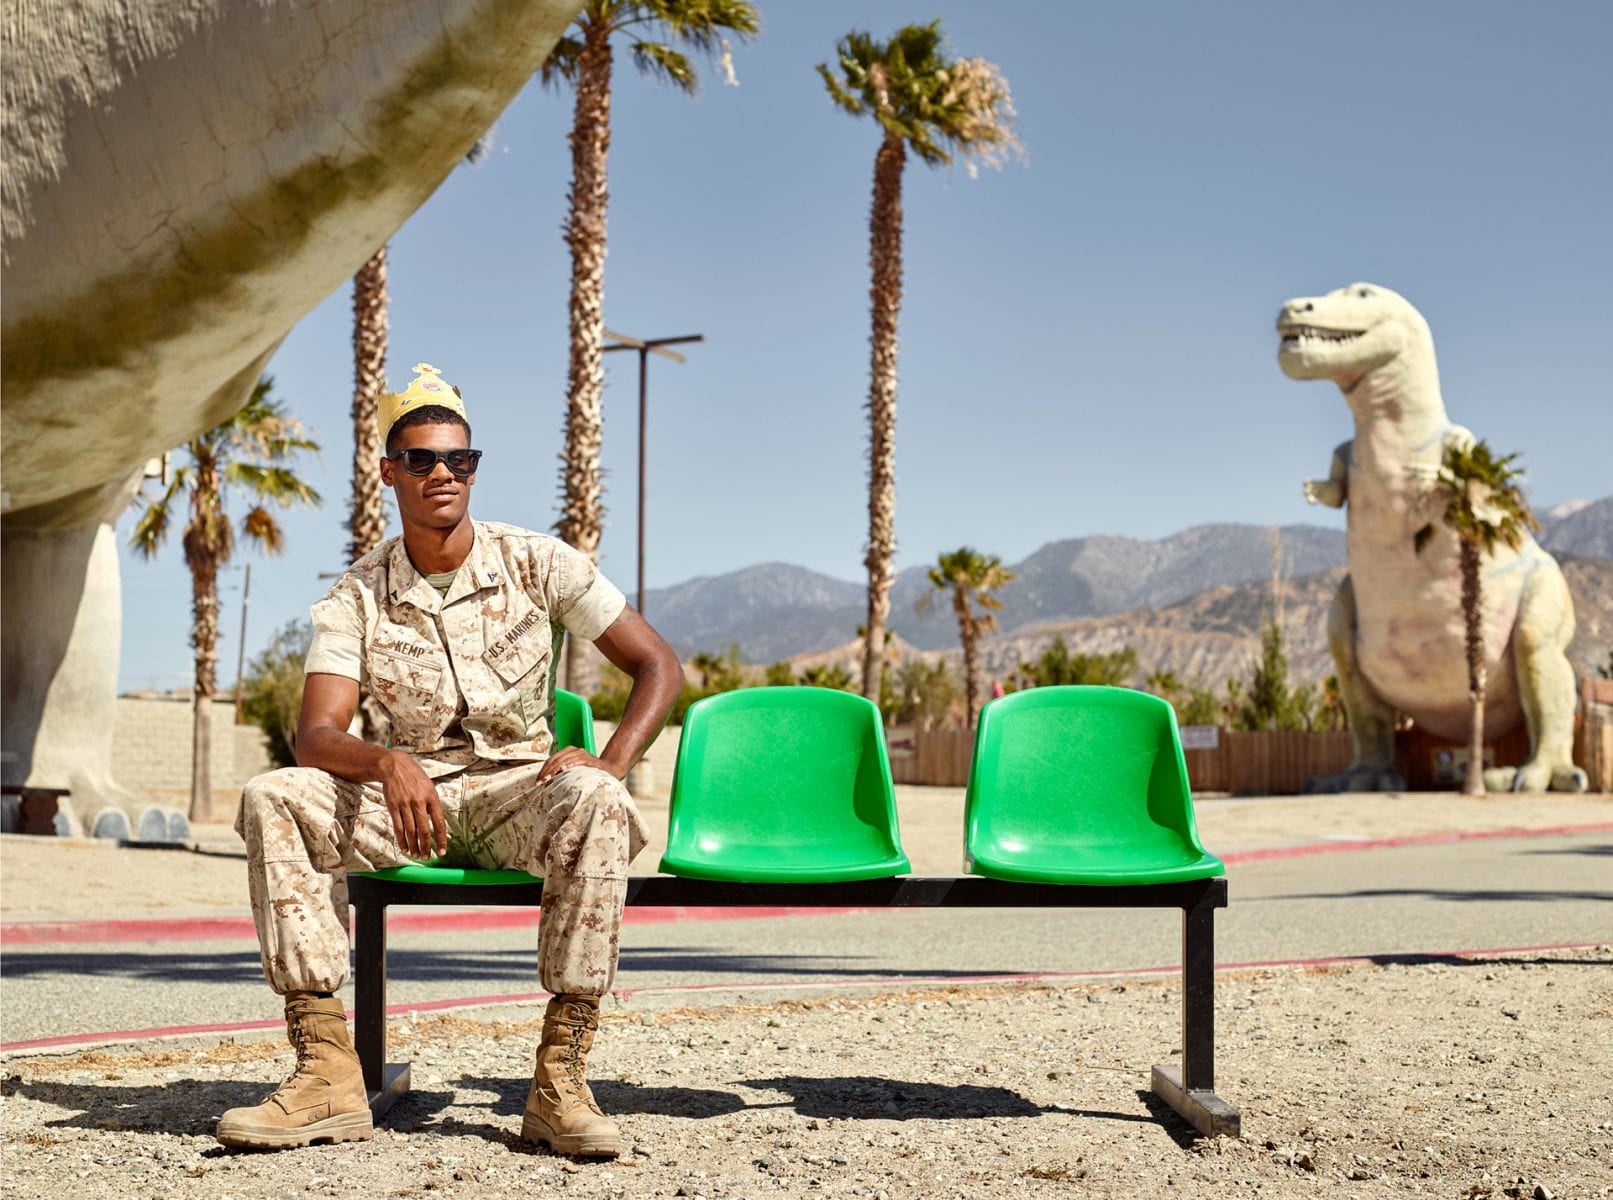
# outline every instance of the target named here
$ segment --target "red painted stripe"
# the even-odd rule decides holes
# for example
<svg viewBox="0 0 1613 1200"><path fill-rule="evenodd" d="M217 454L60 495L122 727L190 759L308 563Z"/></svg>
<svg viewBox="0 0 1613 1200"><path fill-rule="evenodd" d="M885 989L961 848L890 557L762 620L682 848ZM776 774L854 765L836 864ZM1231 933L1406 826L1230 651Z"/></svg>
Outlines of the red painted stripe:
<svg viewBox="0 0 1613 1200"><path fill-rule="evenodd" d="M164 919L11 921L0 924L0 944L19 945L86 943L158 942L242 939L256 941L255 925L250 917L223 916ZM389 933L450 932L536 927L540 921L537 907L508 909L393 910L388 917ZM872 910L841 907L766 906L678 907L628 907L622 916L624 925L836 914Z"/></svg>
<svg viewBox="0 0 1613 1200"><path fill-rule="evenodd" d="M635 996L698 994L722 990L747 992L813 989L840 989L875 986L906 988L999 983L1172 976L1180 972L1178 963L1158 966L1087 971L934 976L868 976L831 980L778 980L674 985L614 989L611 995L624 1003ZM63 1035L48 1038L0 1043L0 1053L74 1046L282 1029L283 1019L210 1025L194 1025ZM1507 955L1576 951L1600 948L1605 942L1588 943L1320 957L1224 963L1215 967L1218 974L1265 969L1290 969L1368 963L1384 957L1486 958ZM386 1012L391 1016L501 1005L530 1004L549 1000L551 993L537 992L454 998L388 1005Z"/></svg>
<svg viewBox="0 0 1613 1200"><path fill-rule="evenodd" d="M222 916L167 919L88 920L25 920L0 923L0 944L18 945L256 939L255 926L248 916ZM1547 827L1439 833L1304 844L1228 853L1219 857L1229 866L1280 859L1494 839L1557 836L1613 832L1613 822ZM537 909L472 909L398 910L389 915L388 928L391 933L459 932L537 927ZM887 910L793 906L729 907L629 907L623 914L624 925L836 914Z"/></svg>
<svg viewBox="0 0 1613 1200"><path fill-rule="evenodd" d="M1219 855L1223 862L1232 865L1269 860L1348 852L1353 852L1493 839L1574 835L1613 831L1613 822L1577 825L1567 825L1544 828L1510 828L1495 830L1443 832L1372 839L1355 839L1260 849Z"/></svg>

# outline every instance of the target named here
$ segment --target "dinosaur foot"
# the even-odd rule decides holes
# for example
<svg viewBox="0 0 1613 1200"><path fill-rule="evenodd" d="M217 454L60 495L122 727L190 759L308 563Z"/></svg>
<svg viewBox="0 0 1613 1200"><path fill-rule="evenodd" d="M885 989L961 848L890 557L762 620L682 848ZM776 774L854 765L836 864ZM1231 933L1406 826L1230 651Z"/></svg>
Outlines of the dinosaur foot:
<svg viewBox="0 0 1613 1200"><path fill-rule="evenodd" d="M1534 761L1519 767L1493 768L1484 772L1484 781L1487 790L1498 792L1530 793L1550 791L1573 792L1581 793L1588 790L1588 776L1584 770L1569 764Z"/></svg>
<svg viewBox="0 0 1613 1200"><path fill-rule="evenodd" d="M1311 778L1302 787L1302 794L1331 794L1373 792L1397 792L1405 790L1404 780L1396 769L1385 766L1356 766L1338 774L1319 775Z"/></svg>

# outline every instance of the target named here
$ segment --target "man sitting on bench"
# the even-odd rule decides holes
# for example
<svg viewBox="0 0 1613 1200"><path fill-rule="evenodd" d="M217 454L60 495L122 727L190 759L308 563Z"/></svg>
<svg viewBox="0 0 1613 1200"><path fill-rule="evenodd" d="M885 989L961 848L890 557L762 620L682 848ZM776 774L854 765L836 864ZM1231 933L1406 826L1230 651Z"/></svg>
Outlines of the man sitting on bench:
<svg viewBox="0 0 1613 1200"><path fill-rule="evenodd" d="M393 489L403 532L354 563L312 610L314 630L296 739L297 766L258 776L245 787L236 828L247 844L250 894L267 981L284 998L288 1036L298 1055L295 1073L261 1104L225 1112L215 1134L227 1146L273 1148L369 1138L373 1130L367 1095L337 991L347 979L349 955L346 871L380 869L438 856L446 865L523 870L544 878L538 952L540 985L551 992L521 1134L570 1155L619 1155L620 1130L598 1107L585 1081L586 1057L597 1029L599 999L614 980L627 868L646 840L643 821L621 781L664 723L684 679L676 655L583 554L554 538L508 525L471 521L467 506L478 463L459 391L422 363L406 391L380 399L381 480ZM577 747L552 753L553 662L564 631L590 640L634 681L622 721L598 759ZM362 683L385 714L392 739L384 749L348 735Z"/></svg>

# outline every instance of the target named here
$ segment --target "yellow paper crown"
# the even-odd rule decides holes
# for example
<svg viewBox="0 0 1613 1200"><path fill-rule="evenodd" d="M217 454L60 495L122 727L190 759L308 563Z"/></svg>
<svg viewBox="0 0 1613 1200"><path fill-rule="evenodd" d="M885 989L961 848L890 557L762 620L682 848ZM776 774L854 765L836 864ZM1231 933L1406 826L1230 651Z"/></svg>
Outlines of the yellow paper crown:
<svg viewBox="0 0 1613 1200"><path fill-rule="evenodd" d="M442 407L468 420L464 404L456 389L442 378L438 368L422 362L414 367L415 376L406 388L396 393L383 393L378 400L378 422L380 437L384 443L393 424L407 412L427 406Z"/></svg>

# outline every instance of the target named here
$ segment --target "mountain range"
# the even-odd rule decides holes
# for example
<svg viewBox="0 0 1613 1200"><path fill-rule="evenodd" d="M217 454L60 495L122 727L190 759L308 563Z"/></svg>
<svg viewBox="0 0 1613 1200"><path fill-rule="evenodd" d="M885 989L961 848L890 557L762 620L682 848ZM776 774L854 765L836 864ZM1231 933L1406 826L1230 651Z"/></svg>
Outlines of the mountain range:
<svg viewBox="0 0 1613 1200"><path fill-rule="evenodd" d="M1103 535L1051 541L1010 568L1019 576L999 592L1003 603L995 644L1047 641L1055 630L1127 613L1131 618L1108 629L1132 628L1141 661L1158 666L1139 642L1143 629L1224 634L1241 646L1250 630L1257 630L1273 572L1273 530L1265 526L1210 523L1155 541ZM647 592L645 609L656 626L684 656L738 645L747 660L762 663L800 656L833 657L848 645L865 619L865 586L784 563L768 563ZM1285 596L1292 593L1296 620L1311 591L1330 596L1347 558L1342 530L1293 524L1277 529ZM1613 560L1613 498L1561 506L1541 515L1541 543L1560 556ZM932 591L925 566L900 571L892 585L890 627L904 643L921 650L951 650L957 643L957 628L947 604L937 604L928 615L918 612L920 598ZM1577 601L1600 611L1595 595L1605 583L1613 608L1613 574L1588 565L1575 577ZM1203 595L1216 588L1248 593L1254 600ZM1589 633L1582 615L1581 639Z"/></svg>

